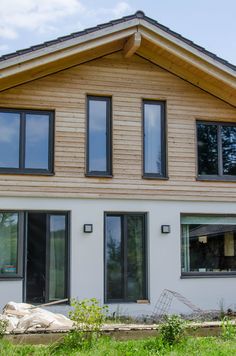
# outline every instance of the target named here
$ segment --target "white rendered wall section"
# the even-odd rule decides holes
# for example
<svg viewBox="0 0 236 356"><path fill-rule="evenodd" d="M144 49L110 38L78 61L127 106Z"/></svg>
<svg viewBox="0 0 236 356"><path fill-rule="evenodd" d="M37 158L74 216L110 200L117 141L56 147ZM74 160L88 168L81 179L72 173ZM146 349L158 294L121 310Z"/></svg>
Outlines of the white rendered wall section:
<svg viewBox="0 0 236 356"><path fill-rule="evenodd" d="M71 211L71 217L70 233L71 241L70 276L71 296L81 299L94 297L104 302L104 212L147 212L148 275L148 292L150 304L145 305L136 303L120 304L119 308L122 313L136 314L151 313L156 302L162 290L166 288L180 292L195 304L204 309L219 309L222 304L227 308L236 309L236 277L199 278L181 279L180 213L236 214L236 205L232 203L224 203L182 202L123 200L64 199L26 198L0 198L0 210L34 210ZM0 308L9 300L22 301L22 281L0 281ZM188 310L179 303L174 301L172 312L188 312ZM93 225L93 233L87 235L82 231L85 223ZM171 225L171 234L165 234L161 233L161 225ZM113 303L110 307L111 311L115 311L119 305Z"/></svg>

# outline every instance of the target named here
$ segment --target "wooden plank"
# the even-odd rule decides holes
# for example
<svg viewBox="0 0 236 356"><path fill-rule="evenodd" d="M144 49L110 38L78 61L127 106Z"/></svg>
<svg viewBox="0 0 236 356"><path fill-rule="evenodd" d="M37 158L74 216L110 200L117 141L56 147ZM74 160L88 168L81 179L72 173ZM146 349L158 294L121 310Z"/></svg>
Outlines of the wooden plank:
<svg viewBox="0 0 236 356"><path fill-rule="evenodd" d="M125 58L129 58L137 51L141 44L141 33L139 32L135 32L126 42L124 45L123 52Z"/></svg>
<svg viewBox="0 0 236 356"><path fill-rule="evenodd" d="M196 119L231 122L236 122L236 110L229 105L136 55L126 59L121 51L92 62L84 64L8 90L0 94L0 106L14 108L51 109L55 110L55 176L47 177L40 176L8 175L0 175L0 196L55 197L131 199L204 201L229 201L236 202L236 183L226 182L196 182ZM113 178L85 178L86 146L86 94L101 95L112 95L113 118ZM168 156L168 169L169 181L142 179L142 98L167 100Z"/></svg>

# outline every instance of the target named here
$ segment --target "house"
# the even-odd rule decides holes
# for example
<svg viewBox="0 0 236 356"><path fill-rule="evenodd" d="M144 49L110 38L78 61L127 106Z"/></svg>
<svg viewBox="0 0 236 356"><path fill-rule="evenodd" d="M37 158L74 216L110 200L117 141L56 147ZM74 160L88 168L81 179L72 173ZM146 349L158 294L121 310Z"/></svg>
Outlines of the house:
<svg viewBox="0 0 236 356"><path fill-rule="evenodd" d="M73 297L84 298L96 297L116 311L118 304L123 312L139 314L152 312L159 295L166 288L179 292L203 309L216 309L222 301L225 307L235 308L236 299L236 67L162 25L139 11L132 15L1 57L0 64L0 306L11 300L41 303Z"/></svg>

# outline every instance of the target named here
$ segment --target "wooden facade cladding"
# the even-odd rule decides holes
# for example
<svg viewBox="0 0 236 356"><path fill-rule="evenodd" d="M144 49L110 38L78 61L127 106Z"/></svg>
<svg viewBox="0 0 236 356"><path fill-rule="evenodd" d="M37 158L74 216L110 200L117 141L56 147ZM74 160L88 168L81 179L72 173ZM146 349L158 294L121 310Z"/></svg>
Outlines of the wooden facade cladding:
<svg viewBox="0 0 236 356"><path fill-rule="evenodd" d="M0 175L0 196L7 196L106 198L139 199L220 201L236 201L236 182L205 182L196 180L196 119L207 120L236 122L236 109L232 106L211 95L137 55L125 59L121 51L59 72L7 90L0 93L0 107L55 110L55 176ZM86 95L103 95L112 97L113 141L113 178L97 178L85 177L86 127ZM167 116L167 137L168 147L167 162L168 180L154 180L142 179L142 99L165 100Z"/></svg>

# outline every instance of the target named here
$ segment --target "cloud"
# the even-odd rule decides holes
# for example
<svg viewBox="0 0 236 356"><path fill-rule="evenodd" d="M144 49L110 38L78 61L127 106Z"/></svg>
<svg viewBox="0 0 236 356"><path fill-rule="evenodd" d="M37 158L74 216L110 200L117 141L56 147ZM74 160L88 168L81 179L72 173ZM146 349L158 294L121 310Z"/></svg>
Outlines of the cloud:
<svg viewBox="0 0 236 356"><path fill-rule="evenodd" d="M120 17L130 13L132 9L127 1L115 1L110 5L103 7L89 6L86 0L0 0L0 51L13 51L20 48L24 48L40 42L77 31L89 27L97 25L99 23Z"/></svg>
<svg viewBox="0 0 236 356"><path fill-rule="evenodd" d="M124 1L119 1L115 3L113 7L91 9L85 5L85 0L24 0L10 0L0 0L0 38L11 39L16 39L19 35L19 30L36 31L40 33L52 33L60 27L60 20L70 19L73 16L83 17L84 20L88 19L90 22L94 20L102 19L107 17L112 18L119 17L130 11L130 7L128 3Z"/></svg>
<svg viewBox="0 0 236 356"><path fill-rule="evenodd" d="M128 2L124 1L119 1L115 3L113 7L102 7L98 8L95 10L91 10L87 9L88 16L97 22L106 20L110 20L121 17L128 14L132 11L132 9Z"/></svg>
<svg viewBox="0 0 236 356"><path fill-rule="evenodd" d="M1 44L3 45L0 45L0 52L6 52L9 48L9 46L5 44Z"/></svg>
<svg viewBox="0 0 236 356"><path fill-rule="evenodd" d="M57 27L60 20L73 15L77 13L82 14L85 10L85 6L78 0L11 0L9 5L9 0L0 0L0 38L11 39L17 38L20 30L24 30L37 31L42 33L51 32Z"/></svg>

